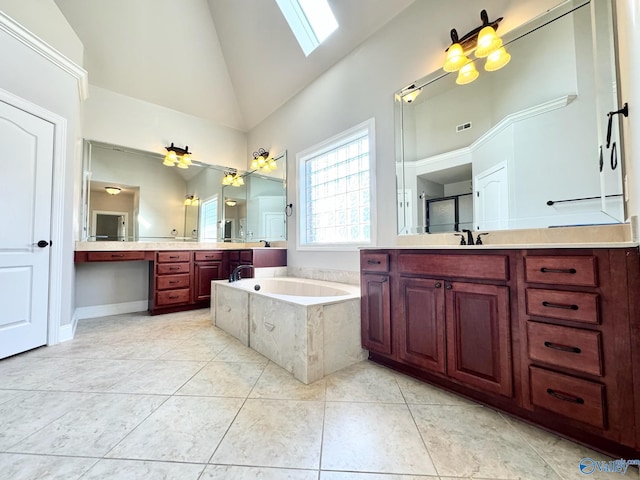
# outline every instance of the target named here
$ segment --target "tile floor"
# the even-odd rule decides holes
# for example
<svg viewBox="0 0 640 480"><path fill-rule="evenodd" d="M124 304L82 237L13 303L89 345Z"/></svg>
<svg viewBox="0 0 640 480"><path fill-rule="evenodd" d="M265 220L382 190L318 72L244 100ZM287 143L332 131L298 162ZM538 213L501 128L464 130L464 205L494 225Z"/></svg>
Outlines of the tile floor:
<svg viewBox="0 0 640 480"><path fill-rule="evenodd" d="M243 479L340 480L567 479L585 478L577 466L581 458L605 459L601 455L423 383L365 361L306 387L285 371L210 324L208 309L153 317L140 313L80 321L75 340L52 347L46 347L0 361L0 478L15 480L38 479L165 479L196 480ZM628 479L638 474L629 470Z"/></svg>

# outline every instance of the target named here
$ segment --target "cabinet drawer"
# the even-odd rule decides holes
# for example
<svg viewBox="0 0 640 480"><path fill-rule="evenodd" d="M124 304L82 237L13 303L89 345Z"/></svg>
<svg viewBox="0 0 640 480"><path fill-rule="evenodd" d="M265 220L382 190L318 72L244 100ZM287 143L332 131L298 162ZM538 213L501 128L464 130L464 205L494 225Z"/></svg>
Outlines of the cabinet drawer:
<svg viewBox="0 0 640 480"><path fill-rule="evenodd" d="M178 263L174 264L160 264L156 265L156 271L158 275L168 275L177 274L190 273L191 267L191 263Z"/></svg>
<svg viewBox="0 0 640 480"><path fill-rule="evenodd" d="M112 252L87 252L87 261L120 261L145 260L145 251L114 251Z"/></svg>
<svg viewBox="0 0 640 480"><path fill-rule="evenodd" d="M242 262L246 262L251 263L253 259L253 252L250 250L243 250L241 251L240 252L240 261Z"/></svg>
<svg viewBox="0 0 640 480"><path fill-rule="evenodd" d="M485 255L467 254L463 255L431 254L399 254L398 259L398 268L401 273L417 274L443 277L458 277L476 279L509 280L508 257L499 255Z"/></svg>
<svg viewBox="0 0 640 480"><path fill-rule="evenodd" d="M525 256L525 278L527 282L563 285L590 286L598 286L597 277L596 258L592 256Z"/></svg>
<svg viewBox="0 0 640 480"><path fill-rule="evenodd" d="M190 296L190 288L174 290L160 291L156 295L157 302L156 303L157 306L164 306L183 303L188 303Z"/></svg>
<svg viewBox="0 0 640 480"><path fill-rule="evenodd" d="M160 263L187 262L189 262L191 257L191 252L185 251L173 251L169 252L157 252L157 262Z"/></svg>
<svg viewBox="0 0 640 480"><path fill-rule="evenodd" d="M598 294L553 290L527 288L525 291L526 299L526 310L528 315L567 320L590 324L599 324L598 303Z"/></svg>
<svg viewBox="0 0 640 480"><path fill-rule="evenodd" d="M205 251L203 252L195 252L195 261L221 261L223 257L223 252L219 251Z"/></svg>
<svg viewBox="0 0 640 480"><path fill-rule="evenodd" d="M530 367L531 400L534 405L582 422L603 429L605 425L605 411L604 386L600 384L565 375L535 367Z"/></svg>
<svg viewBox="0 0 640 480"><path fill-rule="evenodd" d="M594 375L602 376L601 334L597 332L532 322L527 322L529 359Z"/></svg>
<svg viewBox="0 0 640 480"><path fill-rule="evenodd" d="M181 288L185 288L190 286L190 274L180 274L178 275L174 275L158 276L156 280L156 288L159 290L164 290Z"/></svg>
<svg viewBox="0 0 640 480"><path fill-rule="evenodd" d="M361 256L361 270L369 272L389 272L389 255L385 253L363 253Z"/></svg>

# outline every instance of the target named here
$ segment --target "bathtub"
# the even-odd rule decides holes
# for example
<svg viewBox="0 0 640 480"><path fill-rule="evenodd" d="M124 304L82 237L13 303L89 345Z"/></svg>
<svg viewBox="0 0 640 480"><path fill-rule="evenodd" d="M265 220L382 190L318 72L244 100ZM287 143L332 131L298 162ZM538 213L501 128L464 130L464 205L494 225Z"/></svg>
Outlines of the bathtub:
<svg viewBox="0 0 640 480"><path fill-rule="evenodd" d="M212 323L290 372L303 383L312 383L333 372L366 358L366 352L361 347L360 322L360 290L358 286L294 277L277 277L273 278L244 279L234 282L212 281L211 312Z"/></svg>

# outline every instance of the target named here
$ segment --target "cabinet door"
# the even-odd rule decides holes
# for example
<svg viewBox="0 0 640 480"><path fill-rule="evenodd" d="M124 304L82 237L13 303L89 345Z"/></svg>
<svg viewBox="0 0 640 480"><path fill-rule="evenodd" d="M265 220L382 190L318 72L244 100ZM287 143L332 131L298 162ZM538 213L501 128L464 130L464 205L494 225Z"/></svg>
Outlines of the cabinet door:
<svg viewBox="0 0 640 480"><path fill-rule="evenodd" d="M398 332L399 357L404 361L435 372L445 373L445 345L444 282L440 280L424 279L409 279L401 278L400 282L401 302L403 311Z"/></svg>
<svg viewBox="0 0 640 480"><path fill-rule="evenodd" d="M210 299L211 291L211 281L222 279L222 262L213 262L211 263L195 263L194 300L196 302L206 301Z"/></svg>
<svg viewBox="0 0 640 480"><path fill-rule="evenodd" d="M489 392L512 397L512 365L510 340L509 288L502 286L474 284L458 282L445 282L447 343L448 350L447 359L448 375L470 386Z"/></svg>
<svg viewBox="0 0 640 480"><path fill-rule="evenodd" d="M391 305L389 279L388 275L375 275L368 274L362 275L361 290L361 317L362 347L372 352L384 354L391 354L391 328L390 313Z"/></svg>

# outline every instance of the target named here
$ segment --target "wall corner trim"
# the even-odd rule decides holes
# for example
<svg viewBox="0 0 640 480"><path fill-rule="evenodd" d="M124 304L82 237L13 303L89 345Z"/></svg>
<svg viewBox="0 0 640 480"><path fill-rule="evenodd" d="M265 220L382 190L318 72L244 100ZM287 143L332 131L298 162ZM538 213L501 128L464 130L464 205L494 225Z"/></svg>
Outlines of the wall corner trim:
<svg viewBox="0 0 640 480"><path fill-rule="evenodd" d="M2 11L0 11L0 30L5 32L16 39L24 45L30 48L48 61L67 73L77 80L79 97L83 101L88 98L88 72L54 48L32 33Z"/></svg>

